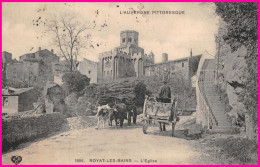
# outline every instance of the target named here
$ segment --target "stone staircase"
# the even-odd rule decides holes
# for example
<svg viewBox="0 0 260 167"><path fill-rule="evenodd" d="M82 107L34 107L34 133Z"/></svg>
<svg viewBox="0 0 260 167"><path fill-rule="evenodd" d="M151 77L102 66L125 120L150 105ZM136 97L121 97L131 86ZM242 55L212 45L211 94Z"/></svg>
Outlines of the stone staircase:
<svg viewBox="0 0 260 167"><path fill-rule="evenodd" d="M217 125L214 125L214 123L211 130L210 128L210 132L215 133L227 133L232 131L232 127L231 122L228 118L228 117L225 111L225 104L223 104L220 100L220 94L217 89L217 85L213 82L215 77L213 74L215 68L216 70L216 65L215 60L205 60L205 65L204 67L205 71L205 75L204 73L205 80L203 84L202 83L205 98L209 106L217 121Z"/></svg>

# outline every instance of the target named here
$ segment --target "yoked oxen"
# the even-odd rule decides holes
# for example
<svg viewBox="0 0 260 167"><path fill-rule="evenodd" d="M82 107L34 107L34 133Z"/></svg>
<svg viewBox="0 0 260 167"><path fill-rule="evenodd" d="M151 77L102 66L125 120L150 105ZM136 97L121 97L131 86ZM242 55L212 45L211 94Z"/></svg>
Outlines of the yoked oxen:
<svg viewBox="0 0 260 167"><path fill-rule="evenodd" d="M98 107L97 116L98 117L98 121L96 129L98 129L100 125L100 122L103 122L103 128L105 127L105 123L108 122L109 125L112 126L112 123L114 119L117 127L119 121L120 128L121 127L123 126L124 119L127 119L127 108L125 104L123 103L118 103L117 105L116 103L112 109L109 105L103 105Z"/></svg>
<svg viewBox="0 0 260 167"><path fill-rule="evenodd" d="M115 120L119 119L119 124L121 128L123 125L124 119L127 119L127 108L125 104L123 103L117 103L119 104L115 104L115 108L117 112L116 113ZM116 122L117 124L117 121Z"/></svg>
<svg viewBox="0 0 260 167"><path fill-rule="evenodd" d="M111 112L110 119L110 126L112 126L112 121L115 120L117 126L118 122L119 119L119 122L121 128L123 125L124 119L128 120L128 126L132 125L131 124L131 119L133 116L133 123L136 124L137 111L135 106L131 105L133 106L126 105L125 103L117 103L119 104L115 104L114 107L115 108L113 112L112 114Z"/></svg>

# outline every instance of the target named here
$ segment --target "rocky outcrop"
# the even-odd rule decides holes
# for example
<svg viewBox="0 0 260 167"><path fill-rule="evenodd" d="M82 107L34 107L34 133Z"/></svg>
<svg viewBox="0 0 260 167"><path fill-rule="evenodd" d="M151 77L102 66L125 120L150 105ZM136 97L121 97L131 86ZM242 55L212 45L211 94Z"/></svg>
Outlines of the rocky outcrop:
<svg viewBox="0 0 260 167"><path fill-rule="evenodd" d="M57 112L61 113L66 116L70 116L69 115L68 111L67 106L65 103L65 93L61 87L57 84L47 84L44 89L45 103L45 107L46 113L50 113Z"/></svg>
<svg viewBox="0 0 260 167"><path fill-rule="evenodd" d="M220 72L220 85L222 90L227 90L224 92L226 92L231 109L229 113L228 114L236 119L240 116L244 117L245 111L245 107L243 103L239 102L239 97L238 99L240 93L244 88L243 84L246 79L246 76L249 75L247 70L247 66L244 57L246 56L247 52L246 53L246 48L244 46L240 48L235 52L231 53L231 51L227 50L221 58L222 60L222 68Z"/></svg>

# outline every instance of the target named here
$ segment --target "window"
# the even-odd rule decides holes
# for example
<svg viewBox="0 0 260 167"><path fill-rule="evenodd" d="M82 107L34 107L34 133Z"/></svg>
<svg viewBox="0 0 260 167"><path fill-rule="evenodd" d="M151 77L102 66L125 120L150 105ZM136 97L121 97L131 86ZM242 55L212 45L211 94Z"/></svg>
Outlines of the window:
<svg viewBox="0 0 260 167"><path fill-rule="evenodd" d="M111 71L111 76L112 74L112 69Z"/></svg>
<svg viewBox="0 0 260 167"><path fill-rule="evenodd" d="M3 97L3 102L2 106L8 106L8 97Z"/></svg>
<svg viewBox="0 0 260 167"><path fill-rule="evenodd" d="M182 67L184 67L184 63L182 63Z"/></svg>
<svg viewBox="0 0 260 167"><path fill-rule="evenodd" d="M124 43L125 42L125 38L123 38L122 42Z"/></svg>
<svg viewBox="0 0 260 167"><path fill-rule="evenodd" d="M128 38L128 42L132 42L132 38Z"/></svg>
<svg viewBox="0 0 260 167"><path fill-rule="evenodd" d="M91 74L91 71L89 69L88 74Z"/></svg>

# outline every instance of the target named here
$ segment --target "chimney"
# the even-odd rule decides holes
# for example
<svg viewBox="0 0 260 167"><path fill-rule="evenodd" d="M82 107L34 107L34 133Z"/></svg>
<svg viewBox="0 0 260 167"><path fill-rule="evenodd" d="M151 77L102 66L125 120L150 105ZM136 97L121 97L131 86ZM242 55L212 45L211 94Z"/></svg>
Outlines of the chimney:
<svg viewBox="0 0 260 167"><path fill-rule="evenodd" d="M41 51L41 47L39 47L39 51Z"/></svg>
<svg viewBox="0 0 260 167"><path fill-rule="evenodd" d="M54 51L55 50L51 49L51 52L54 53Z"/></svg>
<svg viewBox="0 0 260 167"><path fill-rule="evenodd" d="M191 47L190 56L191 58L192 56L192 49Z"/></svg>
<svg viewBox="0 0 260 167"><path fill-rule="evenodd" d="M162 62L167 62L168 60L168 54L167 53L163 53L162 56Z"/></svg>

